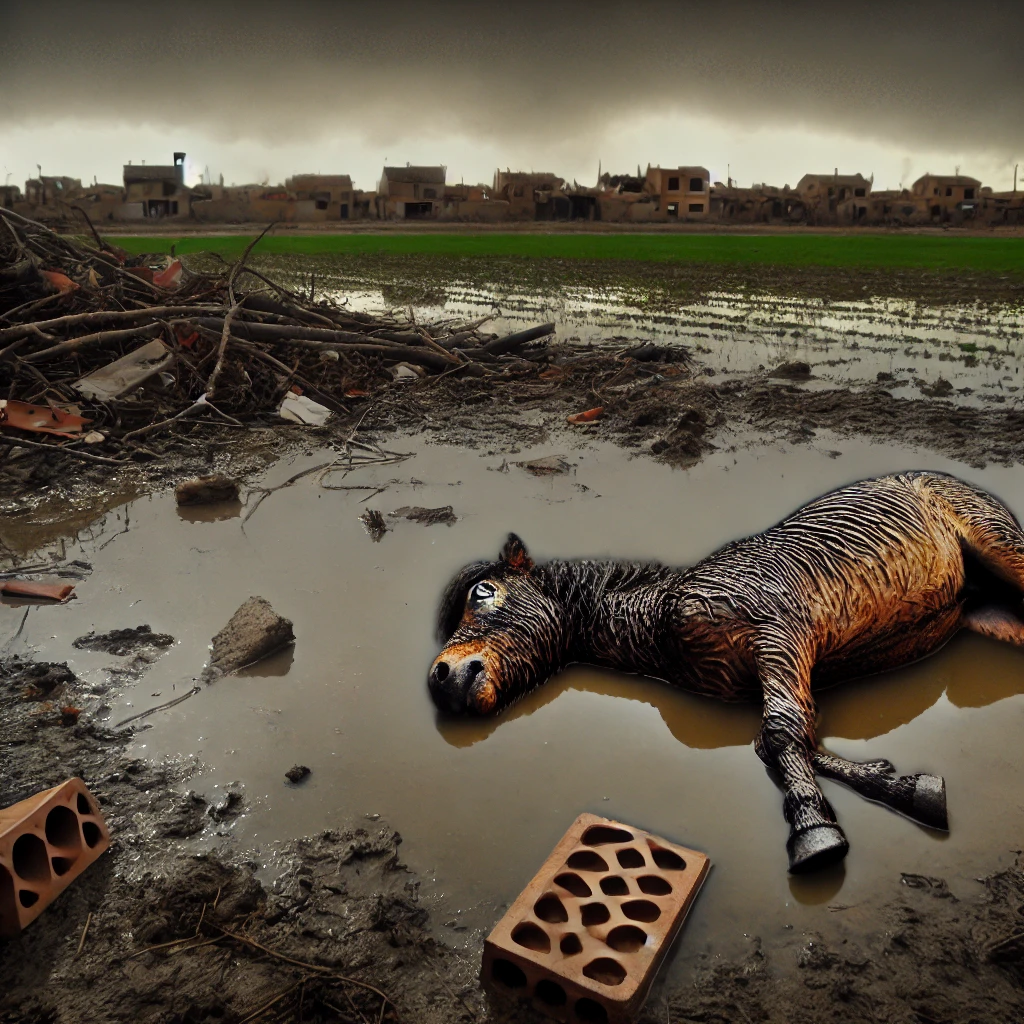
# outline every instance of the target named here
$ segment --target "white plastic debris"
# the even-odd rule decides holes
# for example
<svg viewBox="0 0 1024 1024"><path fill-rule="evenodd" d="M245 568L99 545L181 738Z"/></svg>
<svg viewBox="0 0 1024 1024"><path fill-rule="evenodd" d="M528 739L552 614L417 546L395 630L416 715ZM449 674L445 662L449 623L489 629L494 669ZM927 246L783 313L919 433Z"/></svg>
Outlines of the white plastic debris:
<svg viewBox="0 0 1024 1024"><path fill-rule="evenodd" d="M289 421L307 425L320 426L327 422L332 414L331 410L303 396L288 392L284 397L278 411L281 418Z"/></svg>
<svg viewBox="0 0 1024 1024"><path fill-rule="evenodd" d="M394 380L398 381L415 380L420 378L425 375L423 370L408 363L402 362L392 367L390 371Z"/></svg>

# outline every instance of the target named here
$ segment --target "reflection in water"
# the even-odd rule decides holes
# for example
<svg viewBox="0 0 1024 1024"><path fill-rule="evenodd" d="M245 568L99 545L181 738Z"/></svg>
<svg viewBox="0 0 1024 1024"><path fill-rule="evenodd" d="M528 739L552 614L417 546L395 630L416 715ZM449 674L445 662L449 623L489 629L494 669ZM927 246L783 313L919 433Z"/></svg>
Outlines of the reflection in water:
<svg viewBox="0 0 1024 1024"><path fill-rule="evenodd" d="M403 858L420 877L440 923L457 917L470 930L441 936L471 950L582 810L622 820L708 853L716 865L690 917L676 969L697 950L727 956L747 949L744 933L765 937L852 928L853 913L828 914L826 903L865 907L880 894L890 899L902 871L942 876L966 895L1024 830L1018 782L1024 767L1024 652L967 634L915 667L820 692L820 736L837 755L863 760L887 757L904 773L928 771L946 776L953 832L944 841L830 781L823 785L852 843L844 869L789 884L780 794L750 747L761 718L757 705L727 705L641 678L576 666L541 687L499 719L438 720L424 677L437 649L431 625L439 589L467 559L495 553L509 529L527 538L538 556L656 558L679 565L692 563L723 543L771 524L823 490L879 472L923 464L922 453L829 439L820 449L771 446L720 452L687 471L674 471L600 441L558 438L514 457L526 459L572 450L576 475L543 479L520 472L494 473L507 452L479 453L408 439L402 446L416 451L414 469L398 480L393 467L361 469L357 483L386 488L388 507L449 505L458 479L457 526L442 530L399 521L378 546L369 542L359 521L361 492L321 491L311 477L281 493L241 530L237 519L196 522L179 514L170 492L141 500L127 508L78 533L74 554L95 566L76 602L31 610L18 642L68 665L89 683L108 685L112 657L72 647L77 635L145 623L178 639L137 685L110 699L113 722L180 693L208 658L210 640L248 596L258 593L296 624L296 646L145 721L135 749L142 757L195 757L204 767L190 784L205 793L240 779L249 795L233 833L251 847L361 821L370 813L403 832ZM930 457L930 467L961 473L1024 511L1024 478L996 465L982 472ZM262 483L272 487L323 456L314 454L271 467ZM302 788L286 790L282 773L298 762L314 772ZM25 611L0 606L1 637L15 634ZM856 927L873 925L867 909Z"/></svg>
<svg viewBox="0 0 1024 1024"><path fill-rule="evenodd" d="M828 902L840 892L846 877L845 861L841 861L815 873L789 876L789 888L792 895L799 903L810 906L823 904Z"/></svg>
<svg viewBox="0 0 1024 1024"><path fill-rule="evenodd" d="M56 541L71 538L86 540L103 534L105 525L102 516L133 500L139 493L137 486L123 486L118 489L96 493L70 501L59 497L46 499L24 513L0 515L0 548L16 555L22 555L39 550ZM126 508L124 513L115 512L113 518L127 530L128 524Z"/></svg>
<svg viewBox="0 0 1024 1024"><path fill-rule="evenodd" d="M996 641L961 633L940 654L904 669L818 691L819 735L863 740L882 736L910 722L932 707L944 694L955 707L982 707L1024 692L1024 666L1020 652ZM488 738L503 724L534 714L569 690L642 702L655 707L674 738L693 750L752 745L760 724L760 707L753 703L730 704L682 691L659 681L576 665L541 685L501 715L488 717L452 716L437 712L434 723L447 744L464 749ZM983 649L984 672L978 672L978 646Z"/></svg>
<svg viewBox="0 0 1024 1024"><path fill-rule="evenodd" d="M177 515L181 520L192 523L200 523L215 522L240 517L243 507L242 502L237 501L220 502L204 505L177 505Z"/></svg>
<svg viewBox="0 0 1024 1024"><path fill-rule="evenodd" d="M502 715L487 717L436 715L436 727L447 742L456 747L468 747L487 738L502 724L530 715L546 706L568 690L643 702L656 708L673 736L681 743L695 750L751 744L759 727L760 711L754 704L724 704L705 697L685 692L658 681L575 665L533 691Z"/></svg>
<svg viewBox="0 0 1024 1024"><path fill-rule="evenodd" d="M962 632L939 654L901 670L828 689L817 696L820 710L819 736L832 736L850 739L868 739L883 735L915 719L938 702L944 692L951 705L962 708L980 708L1024 692L1024 664L1019 650L993 640Z"/></svg>
<svg viewBox="0 0 1024 1024"><path fill-rule="evenodd" d="M282 677L288 674L292 667L295 656L294 644L290 644L276 653L248 667L237 670L232 676L238 678L255 678Z"/></svg>
<svg viewBox="0 0 1024 1024"><path fill-rule="evenodd" d="M953 385L950 402L967 405L1018 403L1020 396L1019 358L1024 344L1024 312L1014 305L936 305L870 296L854 302L769 294L719 292L698 297L676 292L654 267L647 271L642 289L627 281L618 289L604 281L587 284L585 268L573 284L556 275L542 287L528 274L526 281L504 263L499 283L467 280L422 278L414 260L402 271L393 266L384 285L375 271L360 267L344 256L315 257L317 279L332 297L359 311L379 313L392 310L399 294L420 322L457 317L469 321L497 314L488 328L504 334L540 321L555 321L559 336L575 336L585 343L621 345L622 339L691 346L711 365L724 372L749 371L797 359L811 363L815 376L809 387L877 381L877 373L890 374L889 388L902 397L917 397L920 387L943 380ZM310 271L311 257L262 256L263 268L291 287L304 287Z"/></svg>

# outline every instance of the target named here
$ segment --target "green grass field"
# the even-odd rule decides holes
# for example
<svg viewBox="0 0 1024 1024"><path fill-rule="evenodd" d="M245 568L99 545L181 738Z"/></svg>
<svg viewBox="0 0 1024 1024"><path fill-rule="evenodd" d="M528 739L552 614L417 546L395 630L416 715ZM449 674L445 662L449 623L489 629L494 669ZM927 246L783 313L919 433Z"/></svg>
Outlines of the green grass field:
<svg viewBox="0 0 1024 1024"><path fill-rule="evenodd" d="M516 234L462 233L275 235L263 238L256 251L267 254L314 255L435 255L447 257L507 257L573 260L605 260L762 264L798 267L913 268L1024 274L1024 238L1000 238L873 235L821 235L607 234ZM179 254L213 251L228 259L238 256L253 236L129 237L111 237L110 241L134 253L175 251Z"/></svg>

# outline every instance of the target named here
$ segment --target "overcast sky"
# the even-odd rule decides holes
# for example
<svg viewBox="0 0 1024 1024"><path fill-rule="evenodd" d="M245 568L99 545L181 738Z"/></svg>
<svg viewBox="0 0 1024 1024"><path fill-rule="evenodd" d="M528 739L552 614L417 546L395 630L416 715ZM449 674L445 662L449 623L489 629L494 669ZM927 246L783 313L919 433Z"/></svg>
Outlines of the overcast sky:
<svg viewBox="0 0 1024 1024"><path fill-rule="evenodd" d="M449 181L490 182L496 166L549 171L593 185L599 168L620 173L648 165L705 164L715 179L793 185L806 170L874 174L876 188L908 185L923 172L972 174L999 190L1012 187L1014 162L1024 162L1024 74L1018 2L845 3L627 2L614 3L349 2L145 3L0 0L0 173L19 185L37 171L117 183L125 162L169 163L173 149L186 151L191 184L207 169L227 182L278 181L298 172L350 173L359 188L374 188L383 163L446 163Z"/></svg>

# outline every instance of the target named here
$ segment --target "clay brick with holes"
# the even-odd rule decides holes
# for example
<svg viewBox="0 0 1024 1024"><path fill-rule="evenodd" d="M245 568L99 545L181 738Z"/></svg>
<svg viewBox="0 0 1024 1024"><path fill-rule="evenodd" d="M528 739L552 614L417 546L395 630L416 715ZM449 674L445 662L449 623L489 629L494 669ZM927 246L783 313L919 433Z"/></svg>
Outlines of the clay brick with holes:
<svg viewBox="0 0 1024 1024"><path fill-rule="evenodd" d="M15 936L41 913L64 889L109 847L110 837L97 803L81 779L72 778L61 785L0 810L0 937Z"/></svg>
<svg viewBox="0 0 1024 1024"><path fill-rule="evenodd" d="M654 978L681 926L711 866L706 855L671 843L636 828L585 813L576 820L539 871L485 941L482 976L484 983L496 990L530 1000L538 1010L566 1024L629 1024L639 1013Z"/></svg>

